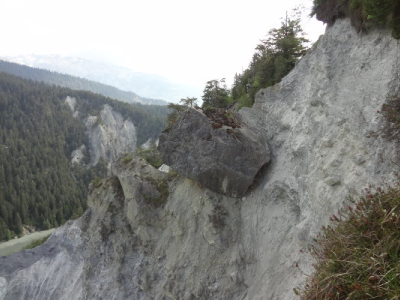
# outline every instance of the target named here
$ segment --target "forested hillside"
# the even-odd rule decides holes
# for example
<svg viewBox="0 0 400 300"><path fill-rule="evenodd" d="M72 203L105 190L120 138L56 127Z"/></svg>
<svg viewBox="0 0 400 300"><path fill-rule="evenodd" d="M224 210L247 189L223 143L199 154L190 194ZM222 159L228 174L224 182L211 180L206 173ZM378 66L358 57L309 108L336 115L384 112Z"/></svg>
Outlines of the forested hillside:
<svg viewBox="0 0 400 300"><path fill-rule="evenodd" d="M165 101L157 99L153 99L142 97L132 92L121 90L112 86L100 83L82 78L50 71L42 69L29 67L15 63L8 62L0 59L0 71L36 81L42 81L49 84L52 84L77 90L83 90L93 92L115 99L127 102L134 103L166 105Z"/></svg>
<svg viewBox="0 0 400 300"><path fill-rule="evenodd" d="M294 9L291 14L286 13L279 28L274 28L269 31L265 39L261 40L254 50L256 50L248 67L241 73L235 75L233 84L231 89L228 89L224 78L220 80L214 79L207 82L202 97L203 103L203 107L213 107L226 108L232 106L236 103L238 108L246 106L251 107L254 103L256 93L261 89L272 86L280 82L295 66L299 59L305 55L308 49L308 42L306 35L301 26L301 11L298 9Z"/></svg>
<svg viewBox="0 0 400 300"><path fill-rule="evenodd" d="M72 216L81 214L86 206L86 192L88 183L96 176L102 176L106 173L105 163L101 162L91 169L86 169L79 166L71 166L70 162L71 152L81 145L88 144L83 123L74 118L68 105L64 103L66 96L77 98L77 107L83 116L89 114L98 115L104 104L108 104L125 118L131 119L137 130L139 145L150 138L156 138L165 125L165 106L155 107L157 114L152 116L140 108L124 102L118 101L88 92L76 91L60 87L50 86L45 84L24 79L0 72L0 240L5 240L21 233L23 224L35 226L39 230L61 225Z"/></svg>

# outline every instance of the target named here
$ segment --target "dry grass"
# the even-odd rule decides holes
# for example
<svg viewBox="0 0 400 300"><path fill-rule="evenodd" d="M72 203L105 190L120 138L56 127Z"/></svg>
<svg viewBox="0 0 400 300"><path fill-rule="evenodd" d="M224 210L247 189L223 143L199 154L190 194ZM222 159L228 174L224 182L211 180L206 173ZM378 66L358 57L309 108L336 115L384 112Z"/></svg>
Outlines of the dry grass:
<svg viewBox="0 0 400 300"><path fill-rule="evenodd" d="M369 187L365 191L365 196L355 203L330 218L331 224L323 229L321 234L316 239L316 245L310 249L311 254L317 261L314 275L309 278L305 287L296 290L302 300L343 299L377 299L381 300L400 299L400 185L393 187L386 186L385 189Z"/></svg>

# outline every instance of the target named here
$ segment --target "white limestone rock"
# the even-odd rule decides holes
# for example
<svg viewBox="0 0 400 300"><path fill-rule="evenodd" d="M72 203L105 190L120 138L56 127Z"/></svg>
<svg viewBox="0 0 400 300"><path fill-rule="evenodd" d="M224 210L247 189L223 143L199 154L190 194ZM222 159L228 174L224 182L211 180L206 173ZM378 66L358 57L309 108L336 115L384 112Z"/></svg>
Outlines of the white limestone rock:
<svg viewBox="0 0 400 300"><path fill-rule="evenodd" d="M90 166L95 166L102 157L108 164L109 169L112 163L120 156L127 152L133 152L136 148L137 137L135 125L129 120L124 120L120 113L116 112L109 105L105 105L98 116L89 116L86 118L84 123L87 130L86 133L89 140L89 144ZM71 154L71 163L81 163L85 155L86 146L82 145L77 149ZM77 109L75 112L76 99L70 97L66 97L66 102L70 107L74 114L78 114Z"/></svg>
<svg viewBox="0 0 400 300"><path fill-rule="evenodd" d="M163 164L157 169L162 172L169 173L171 170L172 169L168 166L169 165Z"/></svg>
<svg viewBox="0 0 400 300"><path fill-rule="evenodd" d="M72 152L71 157L71 163L74 164L82 164L82 160L84 159L85 155L84 153L86 149L86 147L85 145L81 145L81 146Z"/></svg>
<svg viewBox="0 0 400 300"><path fill-rule="evenodd" d="M86 122L87 132L89 138L91 158L90 165L95 166L101 157L111 164L115 159L124 153L134 151L136 147L136 130L134 124L128 120L124 120L122 116L117 112L116 112L108 105L104 105L104 107L100 114L100 117L89 116Z"/></svg>

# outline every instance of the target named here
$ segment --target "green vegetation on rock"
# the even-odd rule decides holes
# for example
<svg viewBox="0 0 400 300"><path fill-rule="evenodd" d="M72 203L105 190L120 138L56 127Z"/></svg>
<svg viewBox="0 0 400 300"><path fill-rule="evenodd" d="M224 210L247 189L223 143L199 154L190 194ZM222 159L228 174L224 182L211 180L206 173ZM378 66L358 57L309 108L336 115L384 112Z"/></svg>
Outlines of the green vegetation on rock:
<svg viewBox="0 0 400 300"><path fill-rule="evenodd" d="M135 152L136 155L144 159L144 160L155 168L159 168L163 163L159 152L155 143L152 143L147 149L142 147L138 147ZM128 158L129 160L129 156L128 156L124 158L124 163ZM129 161L132 159L131 157Z"/></svg>
<svg viewBox="0 0 400 300"><path fill-rule="evenodd" d="M304 287L293 290L299 295L301 300L344 299L354 300L363 299L400 299L400 249L399 245L400 235L400 181L394 187L386 184L385 188L370 186L364 190L364 196L330 217L331 224L322 228L322 232L316 237L314 246L310 247L310 253L316 260L314 275L309 277ZM379 112L383 115L385 124L381 132L382 136L391 141L400 142L400 97L394 96L388 99Z"/></svg>
<svg viewBox="0 0 400 300"><path fill-rule="evenodd" d="M211 80L206 83L206 86L203 92L202 101L203 99L203 107L205 108L210 107L223 108L227 107L227 106L229 102L229 93L230 93L225 83L225 79L220 79L222 80Z"/></svg>
<svg viewBox="0 0 400 300"><path fill-rule="evenodd" d="M50 233L49 235L48 235L44 237L31 242L31 243L26 246L23 248L24 250L28 249L32 249L41 245L46 242L51 235Z"/></svg>
<svg viewBox="0 0 400 300"><path fill-rule="evenodd" d="M366 30L371 27L382 26L387 26L392 29L392 36L397 39L400 39L400 2L397 0L314 0L312 12L311 16L316 15L317 19L322 21L331 25L339 18L350 17L354 26L359 30Z"/></svg>
<svg viewBox="0 0 400 300"><path fill-rule="evenodd" d="M167 117L167 125L168 127L163 131L168 130L169 125L170 126L177 121L179 117L181 112L183 112L187 110L187 106L178 104L170 103L169 102L168 107L170 110L170 112Z"/></svg>
<svg viewBox="0 0 400 300"><path fill-rule="evenodd" d="M268 32L267 38L261 41L257 47L249 67L240 74L235 75L234 82L231 90L227 89L224 79L218 80L211 80L207 82L202 96L203 102L203 107L209 107L226 108L238 102L238 108L245 107L249 107L253 106L255 94L262 88L266 88L277 83L293 69L297 61L306 53L308 40L305 38L305 34L300 24L300 13L298 9L295 9L290 17L287 13L281 23L281 27L272 29Z"/></svg>
<svg viewBox="0 0 400 300"><path fill-rule="evenodd" d="M400 235L400 185L386 189L370 187L365 189L365 195L358 201L330 217L331 224L323 228L322 232L316 239L316 245L310 249L312 255L317 261L315 265L315 273L310 277L302 291L295 289L302 300L343 299L355 300L362 299L400 299L400 249L399 245Z"/></svg>
<svg viewBox="0 0 400 300"><path fill-rule="evenodd" d="M152 195L144 194L143 195L147 203L152 205L155 207L159 207L163 205L167 201L169 194L169 188L167 180L162 178L154 178L149 176L144 178L146 181L152 185L156 192L156 195Z"/></svg>

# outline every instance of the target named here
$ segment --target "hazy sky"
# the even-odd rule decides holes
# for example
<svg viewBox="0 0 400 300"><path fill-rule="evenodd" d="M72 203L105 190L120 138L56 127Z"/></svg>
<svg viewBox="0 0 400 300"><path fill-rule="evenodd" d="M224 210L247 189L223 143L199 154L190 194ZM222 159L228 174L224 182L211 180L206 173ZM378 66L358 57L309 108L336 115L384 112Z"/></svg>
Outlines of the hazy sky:
<svg viewBox="0 0 400 300"><path fill-rule="evenodd" d="M0 55L43 54L59 54L67 56L76 56L103 61L131 68L136 71L159 74L179 82L189 83L199 86L204 86L206 81L226 77L228 82L232 81L234 74L247 67L258 42L265 37L269 29L279 26L281 17L297 5L302 3L307 9L311 7L312 0L283 0L279 1L257 0L236 1L230 0L116 0L109 1L95 0L0 0L0 26L1 40ZM325 30L322 23L308 17L309 10L305 10L303 25L311 40L315 41Z"/></svg>

